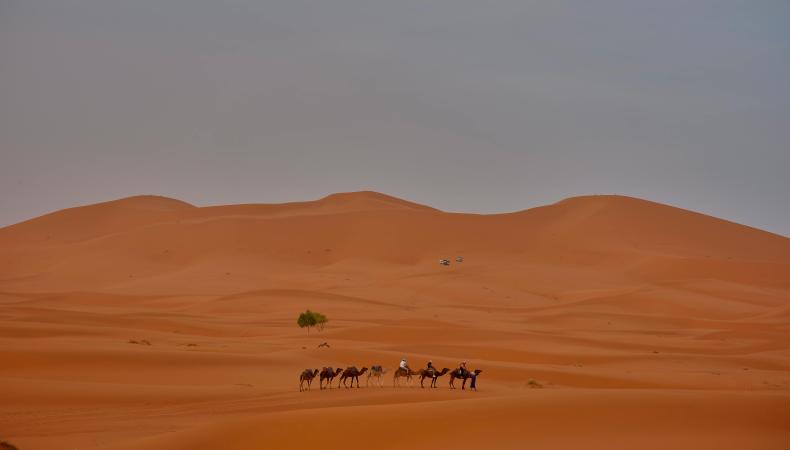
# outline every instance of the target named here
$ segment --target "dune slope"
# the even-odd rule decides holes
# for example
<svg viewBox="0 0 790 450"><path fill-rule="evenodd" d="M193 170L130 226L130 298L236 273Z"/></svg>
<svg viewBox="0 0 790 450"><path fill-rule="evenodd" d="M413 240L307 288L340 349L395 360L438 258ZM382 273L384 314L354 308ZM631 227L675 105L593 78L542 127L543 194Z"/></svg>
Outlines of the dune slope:
<svg viewBox="0 0 790 450"><path fill-rule="evenodd" d="M60 211L0 229L0 399L0 436L23 449L94 449L303 448L348 449L352 442L378 441L379 448L433 448L444 445L503 448L576 448L787 448L790 444L790 262L789 238L677 208L623 196L587 196L510 214L484 215L449 213L374 192L336 194L314 201L267 205L195 206L165 197L141 196ZM416 368L431 358L437 367L455 368L462 359L483 370L478 393L448 389L449 376L440 377L438 389L393 385L391 372L403 356ZM381 386L344 389L298 391L298 375L303 369L375 364L389 368ZM330 317L326 330L308 332L295 326L296 315L308 307ZM440 257L453 261L448 267L437 264Z"/></svg>

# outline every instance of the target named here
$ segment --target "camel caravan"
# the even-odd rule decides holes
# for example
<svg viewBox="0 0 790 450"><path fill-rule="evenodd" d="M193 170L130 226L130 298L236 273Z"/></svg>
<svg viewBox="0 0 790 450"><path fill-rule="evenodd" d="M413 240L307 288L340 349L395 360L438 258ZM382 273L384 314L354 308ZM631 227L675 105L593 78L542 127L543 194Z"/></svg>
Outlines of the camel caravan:
<svg viewBox="0 0 790 450"><path fill-rule="evenodd" d="M319 390L332 389L332 384L335 378L338 378L337 387L353 388L356 380L356 387L359 388L359 377L367 373L366 386L370 386L372 378L374 386L383 387L383 377L387 370L382 365L374 365L369 368L363 366L360 370L355 366L351 366L344 369L340 368L324 367L320 370L316 369L306 369L299 375L299 391L310 390L313 379L317 376L319 377ZM479 369L469 370L466 366L466 361L462 361L457 369L452 370L445 368L439 370L433 366L432 361L428 361L427 367L416 371L410 368L404 357L393 373L393 387L400 387L402 379L408 386L419 377L420 388L425 388L424 381L429 378L429 388L437 388L437 382L440 377L449 374L449 389L455 389L455 379L461 380L461 390L465 389L467 380L470 380L470 389L477 391L476 383L478 375L483 371Z"/></svg>

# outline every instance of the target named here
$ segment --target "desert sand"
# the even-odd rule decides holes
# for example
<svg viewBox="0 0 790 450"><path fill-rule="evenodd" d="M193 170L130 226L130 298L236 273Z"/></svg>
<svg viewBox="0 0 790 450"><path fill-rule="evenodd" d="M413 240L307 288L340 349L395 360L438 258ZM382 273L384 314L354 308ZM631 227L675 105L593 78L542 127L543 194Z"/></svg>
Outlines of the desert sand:
<svg viewBox="0 0 790 450"><path fill-rule="evenodd" d="M334 194L317 201L284 204L199 207L165 197L141 196L60 211L0 229L0 437L23 450L351 449L355 448L618 449L790 449L790 239L690 211L623 196L586 196L509 214L482 215L450 213L373 192ZM482 370L476 391L448 389L449 376L440 377L437 389L392 385L392 371L404 356L415 369L432 359L436 367L456 368L461 359ZM342 389L299 391L298 375L306 368L377 365L387 368L383 386ZM331 321L323 331L298 329L295 318L307 308L325 313Z"/></svg>

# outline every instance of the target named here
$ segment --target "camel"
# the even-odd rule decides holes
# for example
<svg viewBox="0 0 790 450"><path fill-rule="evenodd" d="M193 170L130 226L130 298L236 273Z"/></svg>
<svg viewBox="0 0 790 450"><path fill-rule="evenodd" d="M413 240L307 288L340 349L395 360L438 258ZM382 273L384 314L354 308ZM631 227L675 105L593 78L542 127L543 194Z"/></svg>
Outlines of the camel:
<svg viewBox="0 0 790 450"><path fill-rule="evenodd" d="M393 386L399 386L399 379L404 376L410 384L412 376L420 374L410 369L399 368L394 372L393 381Z"/></svg>
<svg viewBox="0 0 790 450"><path fill-rule="evenodd" d="M454 382L455 379L458 378L463 380L462 389L465 389L465 384L468 378L469 378L473 375L476 376L483 371L476 368L473 373L466 369L459 368L450 372L450 379L449 384L451 389L455 389Z"/></svg>
<svg viewBox="0 0 790 450"><path fill-rule="evenodd" d="M331 384L334 378L342 372L343 368L337 368L335 372L332 367L323 367L320 373L319 384L320 389L326 388L323 385L325 379L326 381L326 387L331 388Z"/></svg>
<svg viewBox="0 0 790 450"><path fill-rule="evenodd" d="M387 371L380 365L373 365L368 373L367 382L366 386L369 386L371 377L375 377L377 381L378 387L383 387L382 382L382 375Z"/></svg>
<svg viewBox="0 0 790 450"><path fill-rule="evenodd" d="M427 369L419 369L418 373L420 377L420 383L422 388L424 388L424 378L431 378L431 388L437 388L436 383L439 377L449 372L449 368L444 368L440 371L438 371L434 368Z"/></svg>
<svg viewBox="0 0 790 450"><path fill-rule="evenodd" d="M351 386L353 389L354 381L356 379L358 389L359 387L359 376L365 373L368 369L366 366L361 369L357 369L355 366L351 366L343 371L340 377L339 383L342 382L344 387L349 387L345 385L347 379L351 379Z"/></svg>
<svg viewBox="0 0 790 450"><path fill-rule="evenodd" d="M308 385L307 389L309 390L311 386L312 381L319 372L318 369L305 369L300 375L299 379L300 383L300 392L303 391L303 385L306 380Z"/></svg>

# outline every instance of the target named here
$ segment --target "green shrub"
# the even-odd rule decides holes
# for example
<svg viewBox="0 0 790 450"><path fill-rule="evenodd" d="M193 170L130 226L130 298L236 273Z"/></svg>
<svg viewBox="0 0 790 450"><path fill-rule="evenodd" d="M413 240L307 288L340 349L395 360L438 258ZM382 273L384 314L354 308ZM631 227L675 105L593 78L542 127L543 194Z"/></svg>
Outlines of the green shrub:
<svg viewBox="0 0 790 450"><path fill-rule="evenodd" d="M308 335L311 327L318 327L318 329L322 331L328 321L326 316L320 313L311 311L309 309L304 312L300 314L297 320L297 325L301 328L307 328Z"/></svg>

